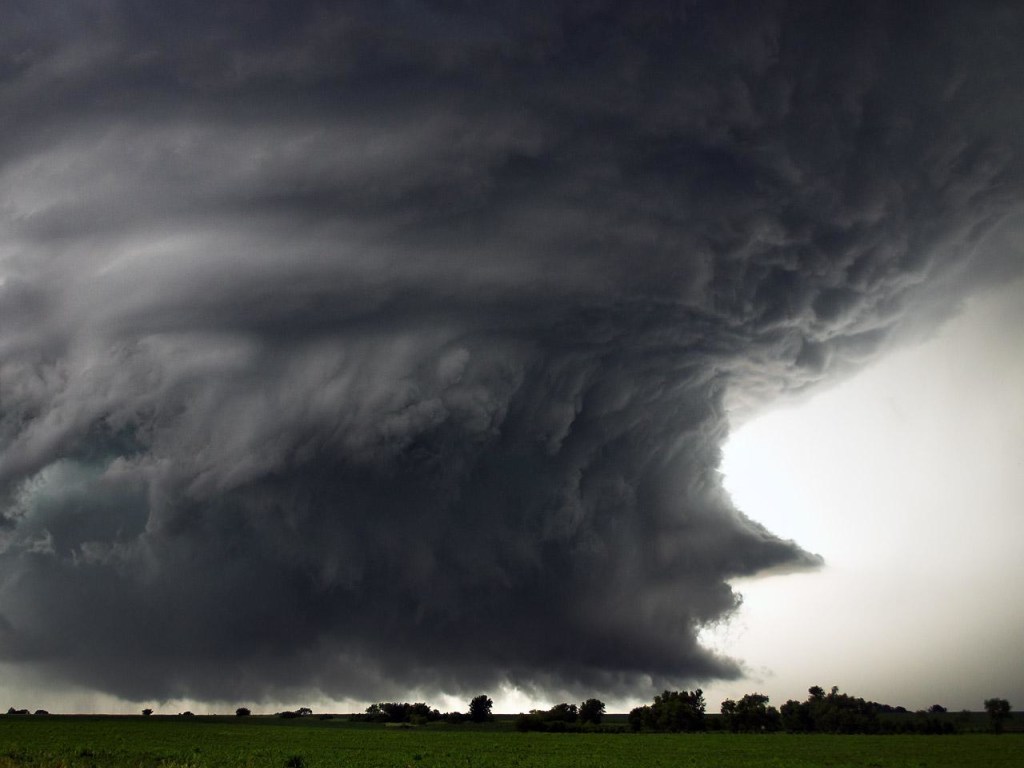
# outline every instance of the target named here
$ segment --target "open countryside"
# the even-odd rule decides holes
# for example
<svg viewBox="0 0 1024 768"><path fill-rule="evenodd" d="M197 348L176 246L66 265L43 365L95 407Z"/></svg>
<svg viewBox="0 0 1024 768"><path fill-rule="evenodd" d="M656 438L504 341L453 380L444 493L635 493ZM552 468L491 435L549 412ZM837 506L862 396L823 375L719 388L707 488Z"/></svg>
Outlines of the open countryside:
<svg viewBox="0 0 1024 768"><path fill-rule="evenodd" d="M914 713L813 686L806 702L789 701L778 711L757 693L722 703L722 714L705 715L702 691L667 691L626 715L605 715L598 699L515 715L491 715L491 700L483 694L471 700L468 713L441 713L423 704L378 703L357 715L316 714L307 708L267 715L252 715L247 707L239 707L235 715L154 714L147 708L140 716L56 715L12 709L0 719L0 765L72 768L205 768L236 766L276 768L325 768L329 766L435 768L490 766L497 768L551 768L563 766L737 768L752 766L862 768L1019 766L1024 747L1024 718L1011 716L1000 698L986 701L987 712L945 712L940 705Z"/></svg>
<svg viewBox="0 0 1024 768"><path fill-rule="evenodd" d="M0 768L619 768L847 768L1024 768L1024 529L1024 1L523 0L514 4L444 0L0 0Z"/></svg>
<svg viewBox="0 0 1024 768"><path fill-rule="evenodd" d="M496 768L550 768L568 766L642 767L743 768L755 766L857 768L956 767L1019 768L1024 750L1024 734L1010 731L1001 735L976 733L948 736L797 735L793 734L741 735L720 732L672 734L668 733L517 733L511 720L485 725L399 727L334 720L301 719L285 721L275 717L88 717L82 716L0 717L0 766L155 768L224 768L240 766L275 768L382 768L389 767L442 768L485 766Z"/></svg>

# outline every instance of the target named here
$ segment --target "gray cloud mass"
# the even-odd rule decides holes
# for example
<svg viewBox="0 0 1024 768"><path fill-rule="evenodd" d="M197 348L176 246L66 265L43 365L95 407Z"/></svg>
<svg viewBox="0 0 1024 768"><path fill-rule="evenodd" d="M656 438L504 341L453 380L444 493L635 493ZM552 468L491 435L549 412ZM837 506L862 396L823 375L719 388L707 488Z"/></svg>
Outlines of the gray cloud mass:
<svg viewBox="0 0 1024 768"><path fill-rule="evenodd" d="M736 608L731 577L818 566L820 559L747 518L725 495L717 469L730 423L758 405L859 368L892 339L948 315L971 290L1020 270L1020 253L986 253L985 238L1020 212L1024 179L1024 15L1015 3L509 3L491 11L460 3L162 2L5 3L0 47L0 660L35 665L46 675L125 697L272 698L287 689L369 699L416 688L457 694L506 681L525 688L611 695L740 674L739 663L701 648L696 632Z"/></svg>

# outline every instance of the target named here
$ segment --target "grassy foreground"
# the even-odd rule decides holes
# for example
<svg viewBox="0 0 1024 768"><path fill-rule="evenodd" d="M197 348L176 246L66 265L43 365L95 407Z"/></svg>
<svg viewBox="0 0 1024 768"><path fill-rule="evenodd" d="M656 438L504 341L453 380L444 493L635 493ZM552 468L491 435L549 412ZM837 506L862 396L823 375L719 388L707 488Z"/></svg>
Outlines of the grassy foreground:
<svg viewBox="0 0 1024 768"><path fill-rule="evenodd" d="M621 768L739 768L773 766L780 768L933 768L973 766L1019 768L1024 750L1023 735L877 736L682 734L544 734L482 729L471 726L401 729L336 721L287 723L266 719L203 718L55 717L0 717L0 766L153 768L241 766L276 768L324 768L331 766L358 768L553 768L557 766Z"/></svg>

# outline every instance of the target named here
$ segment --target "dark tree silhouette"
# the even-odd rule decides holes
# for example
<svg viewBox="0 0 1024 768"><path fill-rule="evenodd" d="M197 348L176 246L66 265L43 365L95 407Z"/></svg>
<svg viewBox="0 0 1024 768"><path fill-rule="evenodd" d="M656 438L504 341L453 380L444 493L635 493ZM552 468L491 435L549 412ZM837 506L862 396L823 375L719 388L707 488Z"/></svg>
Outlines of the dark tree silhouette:
<svg viewBox="0 0 1024 768"><path fill-rule="evenodd" d="M146 708L142 710L142 715L147 717L153 714L153 710L149 708Z"/></svg>
<svg viewBox="0 0 1024 768"><path fill-rule="evenodd" d="M733 732L748 731L777 731L781 725L780 712L774 707L768 706L769 696L757 693L744 695L739 702L728 699L722 702L721 712L728 728Z"/></svg>
<svg viewBox="0 0 1024 768"><path fill-rule="evenodd" d="M251 709L244 707L240 707L235 710L235 715L239 717L243 717L251 715Z"/></svg>
<svg viewBox="0 0 1024 768"><path fill-rule="evenodd" d="M788 731L797 732L816 731L830 733L874 733L879 731L878 713L882 705L839 692L838 687L833 686L830 693L826 694L820 686L814 686L808 690L809 696L805 702L788 701L780 709L782 724Z"/></svg>
<svg viewBox="0 0 1024 768"><path fill-rule="evenodd" d="M445 717L437 710L422 702L411 703L405 702L381 702L369 705L363 714L354 716L358 720L377 722L406 723L420 724L440 720Z"/></svg>
<svg viewBox="0 0 1024 768"><path fill-rule="evenodd" d="M563 703L559 703L546 712L546 719L553 721L558 721L568 723L575 723L578 718L578 708L575 704Z"/></svg>
<svg viewBox="0 0 1024 768"><path fill-rule="evenodd" d="M984 707L990 718L993 732L1001 733L1003 729L1003 721L1010 717L1011 706L1008 700L1000 698L992 698L984 701Z"/></svg>
<svg viewBox="0 0 1024 768"><path fill-rule="evenodd" d="M648 730L677 732L682 731L699 731L704 729L705 703L702 689L691 691L666 691L655 697L653 704L633 709L629 714L629 723L634 730Z"/></svg>
<svg viewBox="0 0 1024 768"><path fill-rule="evenodd" d="M596 725L600 724L605 713L605 703L595 698L590 698L580 704L579 709L579 718L581 723L590 723Z"/></svg>
<svg viewBox="0 0 1024 768"><path fill-rule="evenodd" d="M473 698L469 705L469 719L473 722L485 722L493 719L491 712L493 704L492 700L484 693Z"/></svg>

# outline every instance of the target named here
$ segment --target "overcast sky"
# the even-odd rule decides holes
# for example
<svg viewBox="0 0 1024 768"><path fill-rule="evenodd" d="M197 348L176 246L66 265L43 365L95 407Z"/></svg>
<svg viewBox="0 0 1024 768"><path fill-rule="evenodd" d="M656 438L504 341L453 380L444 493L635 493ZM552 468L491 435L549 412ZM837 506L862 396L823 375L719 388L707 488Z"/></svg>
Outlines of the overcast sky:
<svg viewBox="0 0 1024 768"><path fill-rule="evenodd" d="M1021 503L1019 382L1024 164L1024 14L1015 3L932 3L922 10L889 3L511 3L494 10L445 2L103 2L0 4L0 663L19 706L134 708L137 703L336 703L419 697L446 704L486 689L508 708L595 695L611 702L645 701L662 688L699 687L718 692L771 686L773 702L819 684L914 705L923 697L977 708L975 679L1021 685L994 650L961 665L959 654L1002 628L991 649L1018 647L1022 617L990 575L1013 582ZM906 655L924 626L935 643ZM814 615L828 631L799 632Z"/></svg>

